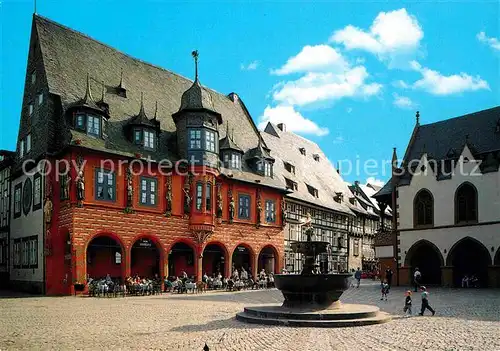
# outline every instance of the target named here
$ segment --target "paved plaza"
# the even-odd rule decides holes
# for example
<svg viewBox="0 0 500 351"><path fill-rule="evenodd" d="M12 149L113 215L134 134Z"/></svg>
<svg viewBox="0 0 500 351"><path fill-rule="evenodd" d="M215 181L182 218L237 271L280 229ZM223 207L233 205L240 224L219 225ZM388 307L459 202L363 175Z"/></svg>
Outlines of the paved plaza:
<svg viewBox="0 0 500 351"><path fill-rule="evenodd" d="M373 304L394 315L394 320L386 324L364 327L327 329L277 327L244 324L235 320L234 315L246 306L264 303L279 303L282 299L279 291L209 292L204 294L174 295L116 298L63 297L6 297L0 299L0 350L35 349L83 349L87 350L106 349L138 349L201 350L206 342L211 350L437 350L500 350L500 290L461 290L430 288L430 302L437 311L436 316L401 318L404 298L404 288L393 288L389 295L389 301L380 301L378 285L367 281L358 289L352 288L345 292L341 300L347 303ZM414 295L414 305L420 306L419 295Z"/></svg>

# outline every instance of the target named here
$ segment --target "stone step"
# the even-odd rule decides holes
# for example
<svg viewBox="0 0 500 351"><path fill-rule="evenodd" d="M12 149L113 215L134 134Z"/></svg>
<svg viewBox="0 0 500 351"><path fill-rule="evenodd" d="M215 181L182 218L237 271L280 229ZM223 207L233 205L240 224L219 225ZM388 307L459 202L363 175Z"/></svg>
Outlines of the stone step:
<svg viewBox="0 0 500 351"><path fill-rule="evenodd" d="M258 317L245 312L241 312L236 315L236 319L243 322L256 324L273 325L296 327L307 327L326 328L345 327L364 326L385 323L391 321L391 316L384 312L379 312L376 316L372 317L346 320L307 320L287 319L265 318Z"/></svg>
<svg viewBox="0 0 500 351"><path fill-rule="evenodd" d="M245 307L244 312L248 315L254 316L258 318L283 319L288 320L354 320L366 318L376 317L380 312L379 308L375 306L365 305L342 304L340 308L321 310L316 311L304 309L292 308L287 308L275 305Z"/></svg>

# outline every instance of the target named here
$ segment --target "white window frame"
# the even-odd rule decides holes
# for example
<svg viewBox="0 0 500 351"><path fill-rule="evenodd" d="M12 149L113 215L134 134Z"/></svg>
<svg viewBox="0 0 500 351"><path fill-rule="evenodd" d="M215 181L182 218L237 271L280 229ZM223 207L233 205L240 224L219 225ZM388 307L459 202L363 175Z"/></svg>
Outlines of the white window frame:
<svg viewBox="0 0 500 351"><path fill-rule="evenodd" d="M28 106L29 114L29 116L33 116L32 115L34 111L34 106L31 102Z"/></svg>
<svg viewBox="0 0 500 351"><path fill-rule="evenodd" d="M44 99L43 97L43 93L39 93L38 96L38 100L37 98L38 102L38 105L41 105L42 104Z"/></svg>
<svg viewBox="0 0 500 351"><path fill-rule="evenodd" d="M23 138L20 142L19 152L20 158L23 158L24 156L24 150L25 142Z"/></svg>
<svg viewBox="0 0 500 351"><path fill-rule="evenodd" d="M155 137L154 132L146 130L143 131L144 135L144 144L143 144L145 148L152 149L154 150L155 148Z"/></svg>
<svg viewBox="0 0 500 351"><path fill-rule="evenodd" d="M26 140L26 154L30 152L32 147L31 138L31 133L29 133L28 135L27 133Z"/></svg>

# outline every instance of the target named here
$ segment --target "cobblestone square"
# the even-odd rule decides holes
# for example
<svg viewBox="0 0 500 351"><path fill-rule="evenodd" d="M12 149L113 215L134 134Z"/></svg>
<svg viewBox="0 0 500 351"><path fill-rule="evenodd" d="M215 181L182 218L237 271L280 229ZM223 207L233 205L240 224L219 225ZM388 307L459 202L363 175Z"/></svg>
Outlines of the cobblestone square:
<svg viewBox="0 0 500 351"><path fill-rule="evenodd" d="M108 349L138 349L201 350L206 342L211 350L434 350L476 350L487 351L500 350L500 290L461 290L430 288L430 303L437 311L436 316L401 318L405 288L393 287L387 301L380 301L378 284L370 281L362 283L360 289L350 288L340 299L347 303L360 303L377 305L384 311L391 313L394 319L389 323L365 327L326 329L277 327L245 324L235 320L234 315L246 306L265 303L279 303L282 299L280 292L276 290L235 292L210 292L202 294L152 296L117 298L58 297L7 297L0 299L0 350L35 349L80 349L85 350ZM419 294L413 296L415 315L420 306Z"/></svg>

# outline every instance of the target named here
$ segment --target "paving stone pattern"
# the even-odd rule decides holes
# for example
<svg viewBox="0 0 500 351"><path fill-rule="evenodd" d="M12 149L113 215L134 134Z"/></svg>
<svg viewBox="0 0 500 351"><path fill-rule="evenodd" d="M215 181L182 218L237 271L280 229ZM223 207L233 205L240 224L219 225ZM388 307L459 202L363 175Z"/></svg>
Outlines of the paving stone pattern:
<svg viewBox="0 0 500 351"><path fill-rule="evenodd" d="M80 350L118 349L202 350L205 341L212 350L395 350L470 350L493 351L500 350L500 290L462 290L430 288L430 302L437 312L433 318L428 311L425 317L401 318L405 289L393 287L387 301L380 301L379 286L368 280L358 289L352 288L345 292L341 300L347 303L373 304L394 315L394 320L386 324L363 327L329 329L277 327L245 324L235 320L234 315L245 306L283 301L280 292L275 290L230 293L222 292L189 295L165 294L161 296L114 298L64 297L0 297L0 350L37 349ZM420 304L420 297L418 293L414 297L414 315Z"/></svg>

